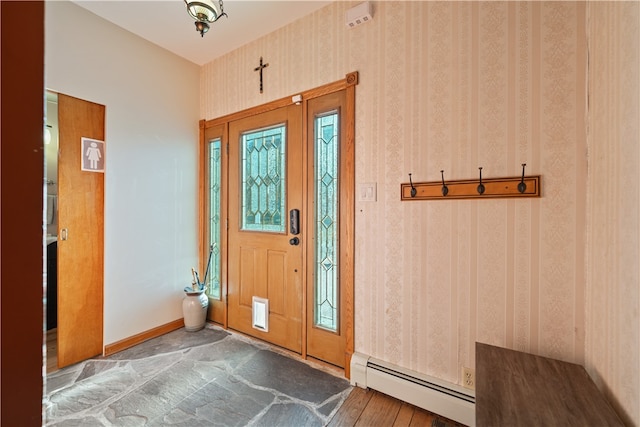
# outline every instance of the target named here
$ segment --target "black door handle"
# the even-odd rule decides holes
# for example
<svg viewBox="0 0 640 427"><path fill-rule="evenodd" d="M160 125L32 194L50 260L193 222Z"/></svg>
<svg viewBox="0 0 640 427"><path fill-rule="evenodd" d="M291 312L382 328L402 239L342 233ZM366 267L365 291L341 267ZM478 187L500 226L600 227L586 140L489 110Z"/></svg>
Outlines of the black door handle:
<svg viewBox="0 0 640 427"><path fill-rule="evenodd" d="M300 211L297 209L292 209L290 212L290 233L294 235L298 235L300 232L300 225L299 221Z"/></svg>
<svg viewBox="0 0 640 427"><path fill-rule="evenodd" d="M297 245L301 242L300 241L298 237L294 237L289 240L290 245L296 246Z"/></svg>

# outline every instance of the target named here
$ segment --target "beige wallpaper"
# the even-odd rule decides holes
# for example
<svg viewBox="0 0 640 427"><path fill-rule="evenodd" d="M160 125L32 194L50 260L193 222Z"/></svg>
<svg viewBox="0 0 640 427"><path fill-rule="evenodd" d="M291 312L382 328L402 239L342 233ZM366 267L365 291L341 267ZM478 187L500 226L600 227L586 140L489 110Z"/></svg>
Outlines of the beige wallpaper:
<svg viewBox="0 0 640 427"><path fill-rule="evenodd" d="M590 80L589 87L590 100L588 148L589 156L587 276L586 311L586 349L587 369L605 391L619 413L628 425L640 425L640 190L640 2L613 3L600 2L590 4L589 11Z"/></svg>
<svg viewBox="0 0 640 427"><path fill-rule="evenodd" d="M202 118L210 119L343 78L347 72L358 71L361 78L356 90L356 182L377 182L377 202L356 202L356 351L458 384L462 366L474 367L474 342L480 341L585 364L585 298L597 299L609 291L608 285L593 286L586 295L586 252L592 261L590 276L607 276L609 265L602 264L598 254L585 250L587 209L587 54L587 2L373 2L373 21L350 30L345 25L345 12L360 2L338 2L202 67ZM408 172L418 181L439 180L441 168L448 179L476 178L481 165L484 177L521 175L521 163L527 163L527 174L542 174L541 199L400 202L400 183L408 181ZM617 333L620 323L633 318L633 305L615 315L616 323L600 334L595 323L620 309L613 303L590 311L591 327L598 338L615 335L621 346L629 337L637 353L623 356L618 349L604 353L594 369L610 373L604 379L621 374L620 367L608 365L612 357L637 372L630 390L636 404L622 403L637 414L637 373L638 313L628 334ZM623 247L638 259L638 191L635 187L635 216L624 225L637 231ZM258 76L253 70L261 55L271 65L265 71L264 94L258 92ZM638 286L637 266L634 274L617 273L630 279L628 285ZM621 246L609 247L603 235L598 249L616 252ZM613 211L622 217L623 210L602 207L602 220ZM587 356L599 359L601 354L591 347ZM605 163L603 173L612 172L612 163ZM617 303L625 305L621 291ZM616 287L611 277L606 278L611 287ZM626 229L617 228L620 239Z"/></svg>

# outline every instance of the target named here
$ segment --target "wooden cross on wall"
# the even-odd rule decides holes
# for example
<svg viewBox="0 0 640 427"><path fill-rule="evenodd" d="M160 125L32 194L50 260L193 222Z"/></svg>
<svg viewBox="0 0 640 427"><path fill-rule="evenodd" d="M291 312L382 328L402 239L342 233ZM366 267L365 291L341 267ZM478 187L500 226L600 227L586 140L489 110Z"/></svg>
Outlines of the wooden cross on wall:
<svg viewBox="0 0 640 427"><path fill-rule="evenodd" d="M261 56L259 66L254 69L254 71L259 71L260 75L260 93L263 93L263 69L269 66L269 64L268 63L264 64L263 62L263 58Z"/></svg>

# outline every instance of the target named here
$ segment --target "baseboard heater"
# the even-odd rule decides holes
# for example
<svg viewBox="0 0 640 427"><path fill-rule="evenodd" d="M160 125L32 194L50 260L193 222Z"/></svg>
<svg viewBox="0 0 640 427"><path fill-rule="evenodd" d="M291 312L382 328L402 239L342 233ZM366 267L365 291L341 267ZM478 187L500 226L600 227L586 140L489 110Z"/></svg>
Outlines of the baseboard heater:
<svg viewBox="0 0 640 427"><path fill-rule="evenodd" d="M351 384L366 388L370 388L447 418L469 426L475 426L475 394L473 390L466 389L455 384L444 381L379 360L363 354L355 353L351 360Z"/></svg>

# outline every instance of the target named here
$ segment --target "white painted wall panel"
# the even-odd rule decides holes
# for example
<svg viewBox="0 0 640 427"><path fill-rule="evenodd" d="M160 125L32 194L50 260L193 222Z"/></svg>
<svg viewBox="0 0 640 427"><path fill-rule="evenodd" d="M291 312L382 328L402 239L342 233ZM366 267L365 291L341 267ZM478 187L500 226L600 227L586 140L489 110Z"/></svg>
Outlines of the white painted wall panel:
<svg viewBox="0 0 640 427"><path fill-rule="evenodd" d="M190 281L190 268L197 265L197 170L199 67L128 32L67 1L46 2L45 79L47 89L106 105L106 139L105 206L104 343L109 344L182 317L181 307L182 289Z"/></svg>

